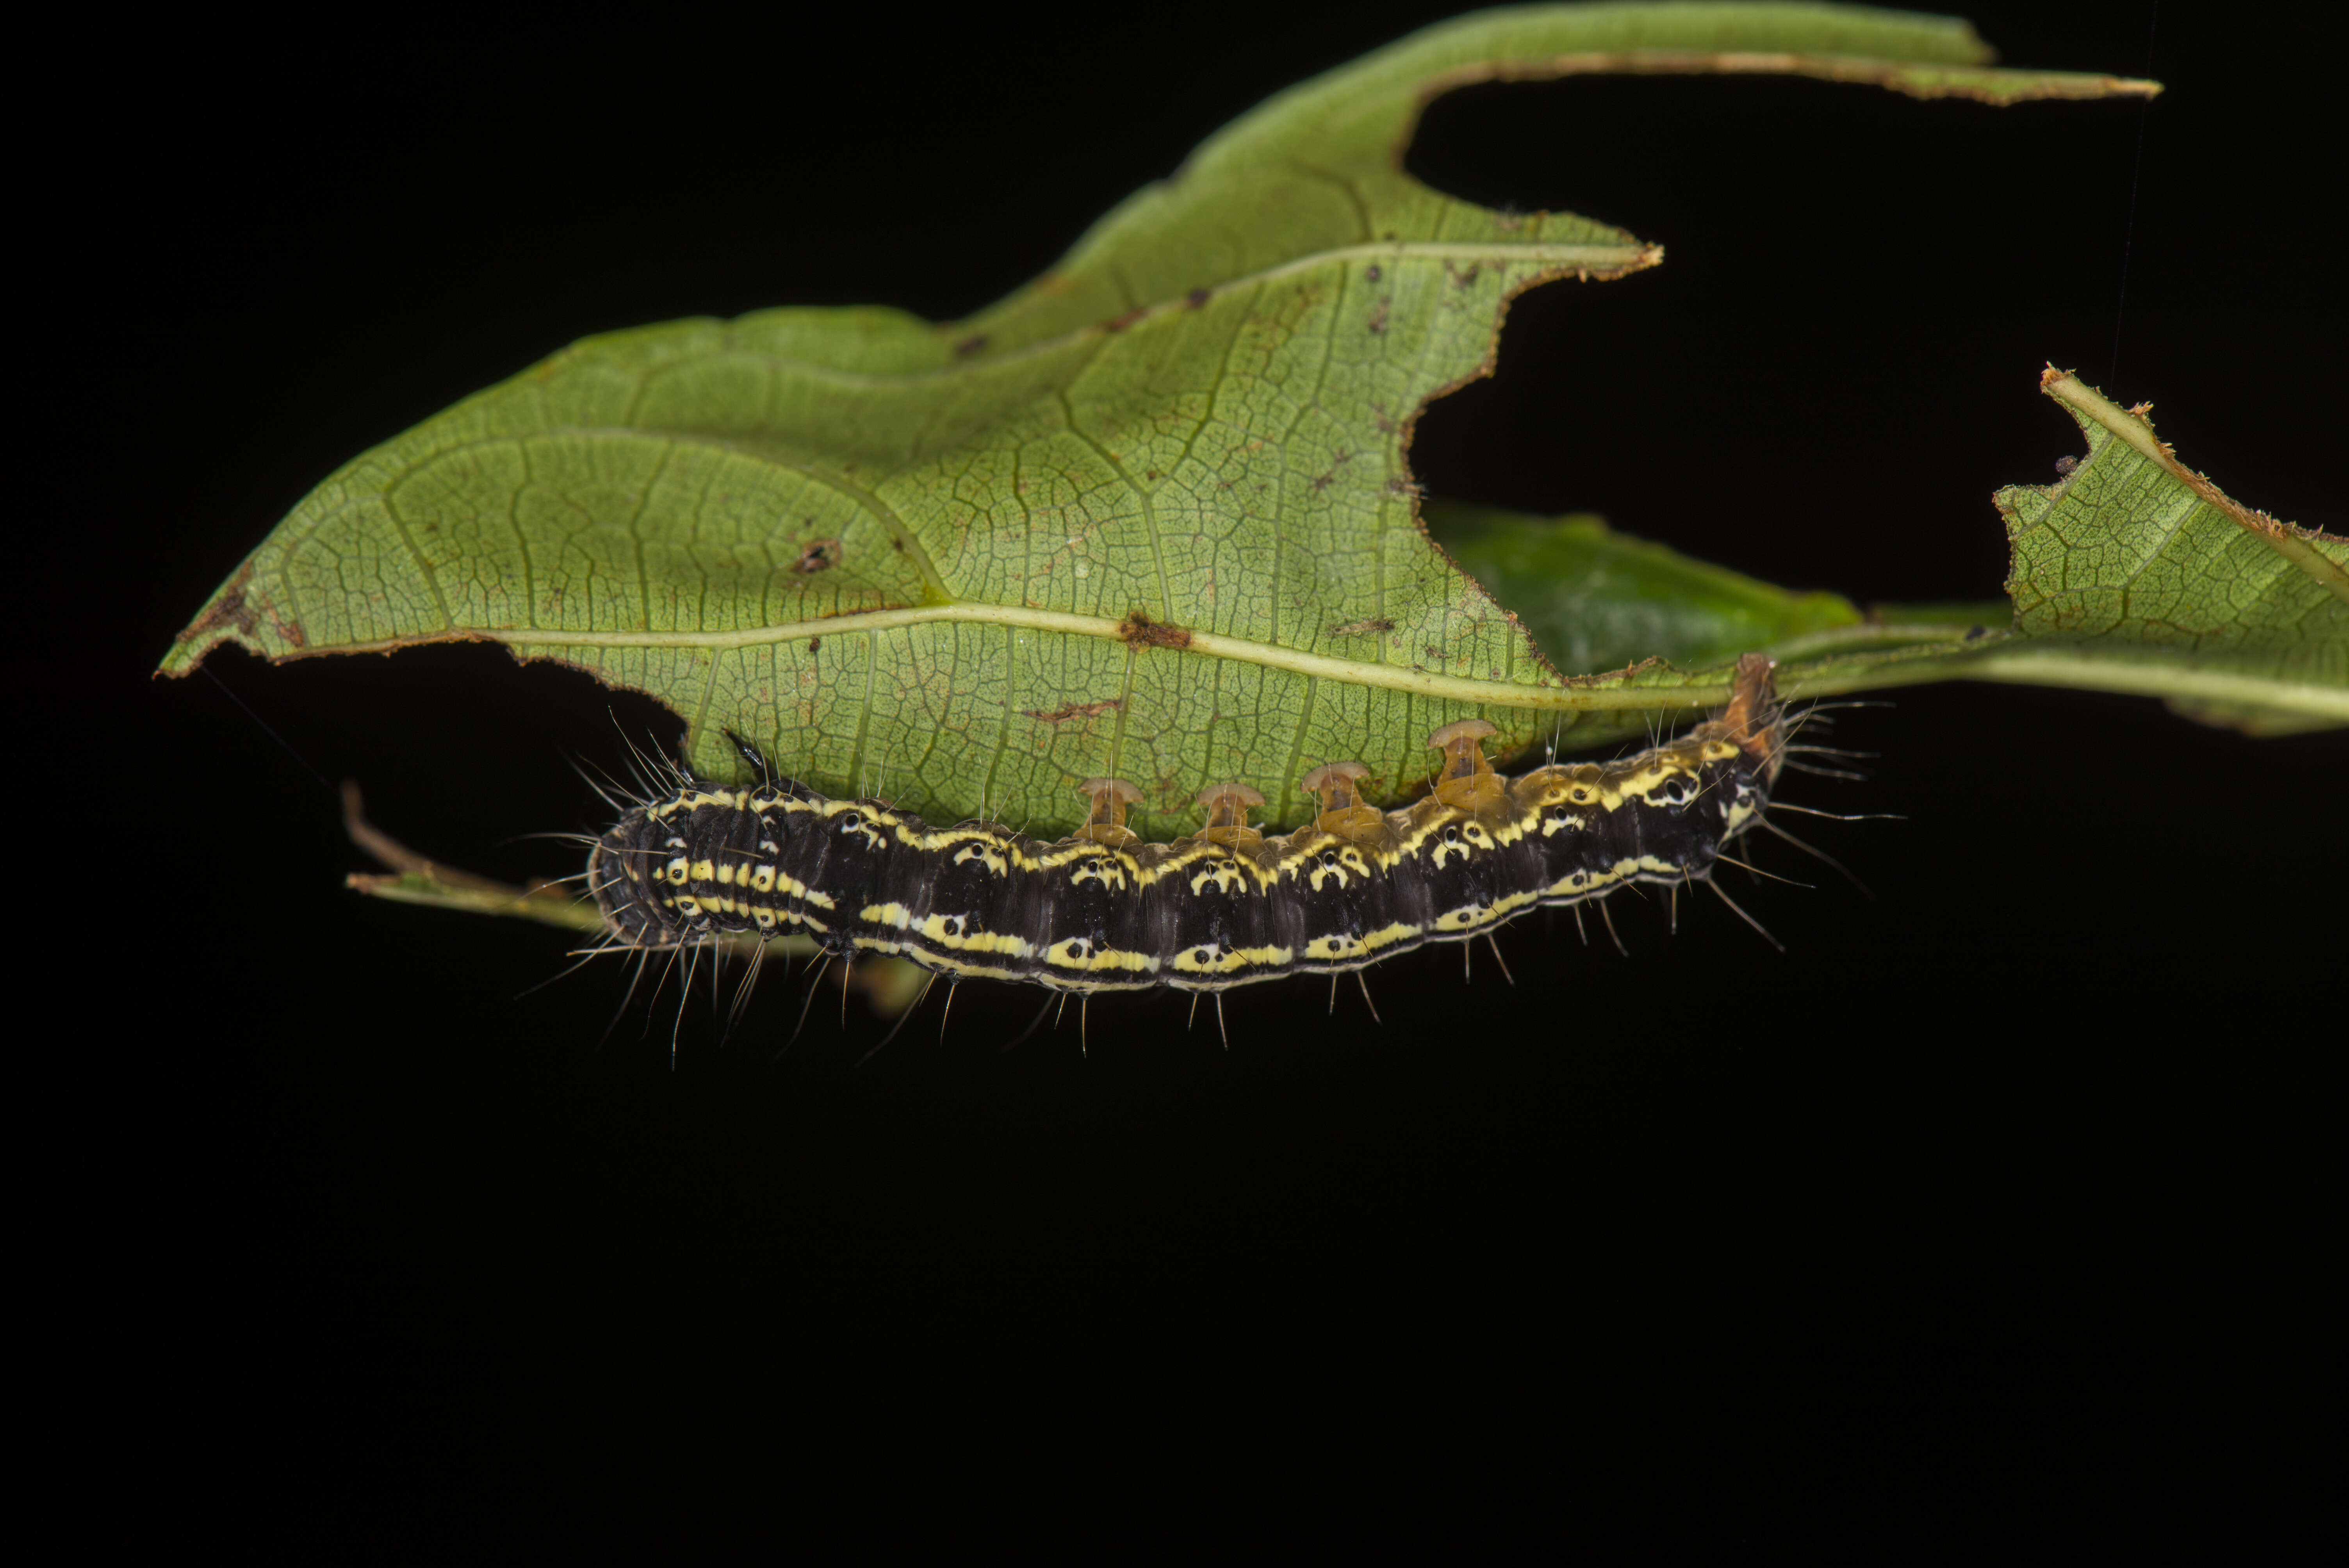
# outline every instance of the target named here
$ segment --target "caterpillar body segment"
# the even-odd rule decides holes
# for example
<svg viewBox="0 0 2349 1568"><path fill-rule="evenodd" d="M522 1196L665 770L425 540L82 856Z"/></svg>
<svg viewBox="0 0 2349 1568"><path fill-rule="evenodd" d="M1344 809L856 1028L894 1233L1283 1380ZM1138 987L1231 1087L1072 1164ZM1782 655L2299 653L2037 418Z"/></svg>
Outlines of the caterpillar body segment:
<svg viewBox="0 0 2349 1568"><path fill-rule="evenodd" d="M1433 941L1465 941L1534 908L1598 898L1629 883L1703 881L1726 843L1760 818L1783 761L1785 735L1766 656L1741 658L1729 707L1668 743L1616 762L1552 764L1511 778L1495 772L1482 748L1493 727L1473 718L1444 727L1429 742L1444 758L1429 794L1400 810L1381 811L1361 799L1361 764L1327 764L1300 781L1323 808L1309 825L1272 836L1247 822L1264 797L1243 783L1215 785L1199 796L1207 821L1195 836L1145 843L1124 821L1142 792L1121 779L1092 779L1078 787L1092 802L1086 821L1071 838L1043 843L985 821L940 828L870 800L831 800L775 774L754 748L740 747L762 781L746 789L696 782L628 811L595 846L587 879L605 920L623 945L666 947L732 933L806 934L833 954L899 954L943 975L1023 981L1074 992L1166 987L1211 991L1287 975L1354 970Z"/></svg>

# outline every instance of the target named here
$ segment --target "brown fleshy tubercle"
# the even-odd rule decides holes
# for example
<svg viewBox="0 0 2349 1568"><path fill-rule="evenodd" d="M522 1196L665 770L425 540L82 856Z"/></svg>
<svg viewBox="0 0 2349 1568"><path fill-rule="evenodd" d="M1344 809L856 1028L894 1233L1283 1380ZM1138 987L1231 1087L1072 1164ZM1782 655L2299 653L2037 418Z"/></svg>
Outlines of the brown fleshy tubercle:
<svg viewBox="0 0 2349 1568"><path fill-rule="evenodd" d="M1755 757L1766 759L1774 780L1783 756L1780 730L1781 708L1773 676L1775 662L1760 652L1750 652L1740 656L1735 667L1731 701L1720 720L1736 744Z"/></svg>
<svg viewBox="0 0 2349 1568"><path fill-rule="evenodd" d="M1445 760L1433 793L1445 804L1463 810L1485 811L1498 809L1506 800L1506 788L1484 752L1482 741L1498 732L1496 727L1483 719L1470 718L1448 724L1431 734L1428 745L1445 753Z"/></svg>
<svg viewBox="0 0 2349 1568"><path fill-rule="evenodd" d="M1077 787L1077 791L1089 797L1091 803L1087 820L1073 835L1110 848L1125 848L1140 841L1139 835L1124 824L1127 809L1145 798L1138 788L1126 780L1113 778L1089 779Z"/></svg>
<svg viewBox="0 0 2349 1568"><path fill-rule="evenodd" d="M1303 777L1299 788L1319 799L1321 808L1314 825L1320 831L1358 842L1376 842L1385 836L1388 828L1384 813L1362 801L1358 781L1368 776L1371 769L1358 761L1344 761L1318 767Z"/></svg>
<svg viewBox="0 0 2349 1568"><path fill-rule="evenodd" d="M1369 775L1369 768L1358 761L1346 761L1323 765L1313 769L1300 779L1300 788L1319 799L1323 813L1341 811L1361 804L1357 781Z"/></svg>
<svg viewBox="0 0 2349 1568"><path fill-rule="evenodd" d="M1262 842L1263 832L1247 825L1247 811L1266 802L1263 794L1244 783L1230 782L1215 785L1200 792L1197 799L1209 817L1202 836L1231 850L1252 850Z"/></svg>

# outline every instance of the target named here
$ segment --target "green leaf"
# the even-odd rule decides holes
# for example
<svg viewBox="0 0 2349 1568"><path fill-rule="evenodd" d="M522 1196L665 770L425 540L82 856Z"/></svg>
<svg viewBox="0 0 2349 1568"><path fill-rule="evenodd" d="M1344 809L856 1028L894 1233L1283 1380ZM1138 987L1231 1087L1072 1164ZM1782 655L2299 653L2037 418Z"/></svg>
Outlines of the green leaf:
<svg viewBox="0 0 2349 1568"><path fill-rule="evenodd" d="M1117 773L1147 792L1136 826L1156 837L1195 826L1194 792L1227 778L1257 782L1276 822L1301 815L1294 780L1317 760L1361 758L1389 794L1421 776L1428 731L1469 714L1491 718L1512 747L1571 729L1577 744L1639 732L1655 709L1722 701L1723 676L1648 661L1603 676L1561 676L1507 612L1430 546L1405 456L1413 418L1429 398L1489 371L1501 314L1514 294L1558 278L1599 282L1657 263L1661 253L1616 228L1571 214L1509 215L1443 197L1402 173L1398 159L1428 98L1473 80L1599 72L1777 72L1993 101L2151 93L2152 84L1997 68L1962 22L1816 5L1536 6L1460 17L1271 98L1101 221L1048 275L969 321L938 326L886 308L771 310L731 322L686 321L589 339L353 460L302 501L194 620L162 667L181 675L225 640L274 659L483 638L655 695L689 719L694 759L714 774L737 769L719 732L736 729L827 792L876 792L936 819L985 810L1048 832L1074 825L1078 779Z"/></svg>
<svg viewBox="0 0 2349 1568"><path fill-rule="evenodd" d="M2028 679L2076 666L2074 677L2054 684L2099 685L2166 696L2187 716L2267 735L2349 722L2349 541L2288 524L2231 500L2156 436L2146 407L2125 411L2075 378L2050 367L2041 383L2087 435L2088 455L2054 486L2013 486L1997 493L2013 552L2007 587L2014 602L2017 644L1985 661L1998 678Z"/></svg>
<svg viewBox="0 0 2349 1568"><path fill-rule="evenodd" d="M1878 605L1866 614L1833 593L1795 593L1613 531L1594 517L1544 519L1462 503L1431 500L1424 511L1436 541L1523 620L1542 648L1566 668L1598 668L1654 655L1694 670L1719 665L1747 647L1777 655L1783 689L1814 695L1959 677L2159 695L2185 717L2266 737L2349 723L2349 541L2287 524L2232 500L2157 438L2144 410L2122 410L2072 377L2050 369L2041 384L2088 436L2088 454L2056 485L2008 487L1996 495L2013 548L2008 604Z"/></svg>
<svg viewBox="0 0 2349 1568"><path fill-rule="evenodd" d="M1830 593L1795 593L1611 530L1595 515L1534 518L1495 508L1431 499L1422 508L1430 534L1454 562L1514 612L1554 665L1568 670L1608 670L1657 657L1689 669L1726 664L1746 650L1769 648L1813 633L1862 624L1866 618L1848 600Z"/></svg>
<svg viewBox="0 0 2349 1568"><path fill-rule="evenodd" d="M2145 410L2123 410L2071 376L2049 369L2041 385L2088 436L2088 451L2056 485L2007 487L1994 497L2011 538L2010 603L1876 605L1865 614L1835 594L1793 593L1610 531L1595 517L1546 519L1454 502L1429 502L1425 513L1437 541L1522 618L1543 648L1572 667L1600 667L1647 653L1696 670L1721 664L1735 650L1761 647L1779 658L1782 690L1816 696L1959 677L2162 696L2184 717L2266 738L2349 724L2349 541L2282 522L2233 500L2156 437Z"/></svg>
<svg viewBox="0 0 2349 1568"><path fill-rule="evenodd" d="M2088 451L2056 485L2008 487L1995 495L2012 545L2008 604L1877 605L1865 614L1834 594L1793 593L1609 531L1596 518L1542 519L1464 503L1429 502L1425 513L1439 543L1522 617L1542 647L1572 667L1599 667L1647 652L1698 670L1753 646L1777 656L1782 690L1814 696L1960 677L2162 696L2185 717L2263 737L2349 724L2349 541L2285 523L2232 500L2158 438L2145 409L2123 410L2070 375L2049 369L2040 382L2088 438Z"/></svg>

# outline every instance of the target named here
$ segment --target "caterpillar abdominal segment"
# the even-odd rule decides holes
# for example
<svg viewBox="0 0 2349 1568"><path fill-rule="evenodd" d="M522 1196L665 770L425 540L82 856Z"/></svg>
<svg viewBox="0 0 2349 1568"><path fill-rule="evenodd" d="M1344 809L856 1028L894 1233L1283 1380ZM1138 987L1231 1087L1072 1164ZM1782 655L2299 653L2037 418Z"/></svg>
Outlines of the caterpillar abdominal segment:
<svg viewBox="0 0 2349 1568"><path fill-rule="evenodd" d="M1322 807L1311 824L1269 837L1246 820L1264 797L1242 783L1217 784L1199 796L1208 820L1194 837L1144 843L1123 820L1142 792L1120 779L1088 780L1089 819L1071 838L1046 844L985 821L938 828L871 800L832 800L774 773L755 748L735 741L761 780L741 789L696 782L627 811L592 851L587 882L619 946L673 947L727 934L809 934L833 954L898 954L948 978L994 977L1083 993L1161 986L1207 992L1294 974L1351 971L1433 941L1466 941L1534 908L1598 899L1629 883L1705 881L1727 843L1760 820L1785 758L1785 730L1767 657L1742 657L1728 708L1672 741L1613 763L1550 764L1513 778L1495 773L1482 748L1495 727L1474 718L1445 726L1429 738L1444 758L1430 793L1399 810L1380 810L1359 798L1360 763L1320 766L1299 781Z"/></svg>

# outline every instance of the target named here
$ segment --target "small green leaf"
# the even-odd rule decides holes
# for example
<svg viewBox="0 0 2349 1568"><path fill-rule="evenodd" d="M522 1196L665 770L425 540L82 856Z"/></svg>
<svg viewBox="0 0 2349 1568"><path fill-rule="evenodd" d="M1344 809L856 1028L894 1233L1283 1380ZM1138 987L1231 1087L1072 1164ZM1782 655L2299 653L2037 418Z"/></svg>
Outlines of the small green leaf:
<svg viewBox="0 0 2349 1568"><path fill-rule="evenodd" d="M1848 600L1830 593L1795 593L1682 555L1668 547L1616 532L1593 515L1543 519L1468 503L1430 499L1422 509L1431 534L1451 557L1515 614L1553 664L1565 670L1599 671L1625 667L1652 656L1689 669L1726 664L1746 650L1775 648L1809 634L1863 624L1865 617Z"/></svg>

